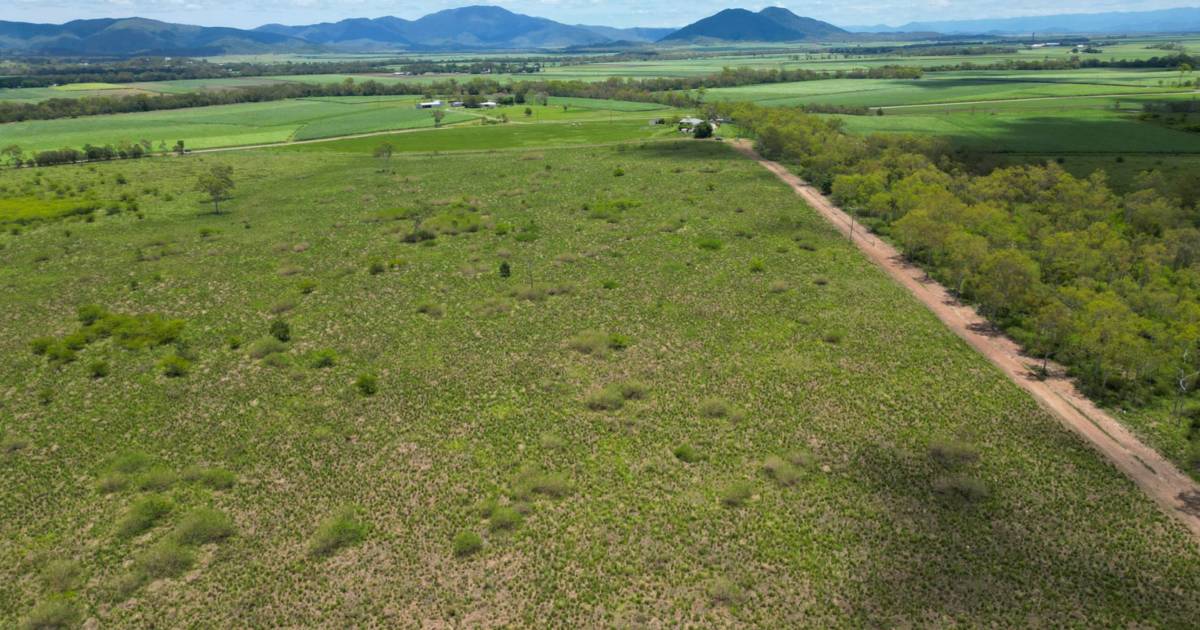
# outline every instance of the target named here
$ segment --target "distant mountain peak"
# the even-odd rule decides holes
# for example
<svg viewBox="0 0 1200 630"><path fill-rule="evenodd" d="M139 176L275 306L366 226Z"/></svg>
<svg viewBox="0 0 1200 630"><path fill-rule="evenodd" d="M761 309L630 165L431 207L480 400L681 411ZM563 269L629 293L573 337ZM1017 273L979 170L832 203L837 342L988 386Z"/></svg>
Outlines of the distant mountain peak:
<svg viewBox="0 0 1200 630"><path fill-rule="evenodd" d="M725 9L711 16L700 20L664 37L662 41L683 41L706 40L778 42L824 39L848 34L832 24L811 18L799 16L784 7L767 7L757 12L736 8Z"/></svg>

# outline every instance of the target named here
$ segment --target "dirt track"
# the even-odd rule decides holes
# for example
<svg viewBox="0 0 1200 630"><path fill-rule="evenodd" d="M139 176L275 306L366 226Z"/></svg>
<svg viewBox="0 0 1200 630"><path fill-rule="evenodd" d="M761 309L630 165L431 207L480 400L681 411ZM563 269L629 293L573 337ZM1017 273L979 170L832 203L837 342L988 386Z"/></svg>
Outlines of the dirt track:
<svg viewBox="0 0 1200 630"><path fill-rule="evenodd" d="M1015 342L998 332L970 306L960 303L942 286L928 277L921 269L907 262L895 248L875 237L817 190L779 164L765 159L756 154L749 142L743 140L733 143L738 151L755 160L787 184L814 209L854 242L865 255L907 289L947 326L998 367L1014 382L1027 391L1064 425L1084 439L1127 475L1167 512L1185 525L1200 540L1200 486L1157 452L1144 444L1112 417L1078 392L1072 383L1060 375L1041 380L1033 377L1027 366L1041 361L1023 355ZM1050 364L1050 374L1059 375L1066 373L1061 366Z"/></svg>

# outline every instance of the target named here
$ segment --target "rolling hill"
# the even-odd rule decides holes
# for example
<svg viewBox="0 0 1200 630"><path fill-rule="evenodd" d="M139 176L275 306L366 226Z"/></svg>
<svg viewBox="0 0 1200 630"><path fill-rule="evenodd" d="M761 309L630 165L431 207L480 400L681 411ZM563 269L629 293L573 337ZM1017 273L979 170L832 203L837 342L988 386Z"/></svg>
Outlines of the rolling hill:
<svg viewBox="0 0 1200 630"><path fill-rule="evenodd" d="M662 38L663 42L683 42L708 40L776 42L826 39L850 35L846 31L831 24L810 18L798 16L786 9L777 7L768 7L756 13L743 9L725 9L709 17L702 19Z"/></svg>
<svg viewBox="0 0 1200 630"><path fill-rule="evenodd" d="M0 50L24 53L111 56L148 55L209 55L227 53L293 52L313 50L317 48L310 42L280 34L221 27L204 27L174 24L141 18L75 20L61 25L12 22L0 22Z"/></svg>
<svg viewBox="0 0 1200 630"><path fill-rule="evenodd" d="M1200 31L1200 7L1191 7L1135 12L1114 12L1067 14L990 19L947 21L913 22L894 27L883 25L846 27L850 30L860 32L897 32L930 31L949 34L975 34L988 33L1011 34L1026 34L1034 32L1061 33L1123 34L1128 33L1175 33Z"/></svg>

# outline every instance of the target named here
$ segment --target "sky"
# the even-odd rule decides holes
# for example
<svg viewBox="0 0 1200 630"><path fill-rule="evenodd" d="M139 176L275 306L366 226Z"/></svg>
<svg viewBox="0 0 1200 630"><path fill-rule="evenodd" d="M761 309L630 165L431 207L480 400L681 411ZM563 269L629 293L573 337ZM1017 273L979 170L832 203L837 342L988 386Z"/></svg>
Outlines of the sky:
<svg viewBox="0 0 1200 630"><path fill-rule="evenodd" d="M57 23L83 18L137 16L188 24L250 28L267 23L304 24L355 17L377 17L388 15L411 19L442 9L475 4L495 4L516 12L573 24L672 27L682 26L725 8L740 7L755 10L768 6L782 6L802 15L842 25L899 25L912 21L1008 17L1062 13L1085 13L1111 11L1141 11L1199 4L1167 0L1009 0L1000 4L992 0L811 0L795 3L774 1L739 3L734 0L703 0L651 2L644 0L428 0L421 2L381 0L0 0L0 20Z"/></svg>

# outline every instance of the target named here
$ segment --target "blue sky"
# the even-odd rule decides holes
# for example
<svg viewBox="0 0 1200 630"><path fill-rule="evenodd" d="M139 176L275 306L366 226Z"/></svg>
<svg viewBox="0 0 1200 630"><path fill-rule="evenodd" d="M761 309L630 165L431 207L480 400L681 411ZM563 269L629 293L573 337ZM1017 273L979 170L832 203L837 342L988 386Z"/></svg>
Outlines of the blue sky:
<svg viewBox="0 0 1200 630"><path fill-rule="evenodd" d="M377 17L389 14L409 19L442 9L473 4L496 4L514 11L564 22L622 26L681 26L733 5L755 10L767 6L783 6L799 14L843 25L900 24L911 21L1004 17L1042 14L1148 10L1190 5L1172 0L1010 0L1001 4L991 0L810 0L803 2L777 2L741 3L717 0L692 0L688 2L648 2L644 0L550 0L482 1L428 0L424 2L373 0L0 0L0 19L57 23L79 18L139 16L190 24L252 27L271 22L295 24L337 20L349 17Z"/></svg>

